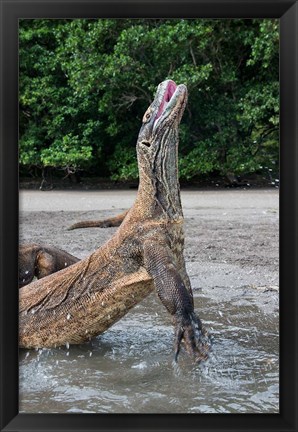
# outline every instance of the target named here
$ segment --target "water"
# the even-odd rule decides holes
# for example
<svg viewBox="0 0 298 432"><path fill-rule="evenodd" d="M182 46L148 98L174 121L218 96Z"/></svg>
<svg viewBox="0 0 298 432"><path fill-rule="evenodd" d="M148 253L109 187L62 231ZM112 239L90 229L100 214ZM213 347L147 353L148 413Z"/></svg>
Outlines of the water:
<svg viewBox="0 0 298 432"><path fill-rule="evenodd" d="M147 298L107 332L84 345L63 347L56 349L20 350L20 413L279 413L279 356L278 319L276 314L265 313L253 303L248 295L242 300L237 296L221 302L197 292L195 296L195 306L205 325L213 335L212 352L209 361L195 366L183 351L180 356L178 364L173 363L173 329L170 318L154 294Z"/></svg>

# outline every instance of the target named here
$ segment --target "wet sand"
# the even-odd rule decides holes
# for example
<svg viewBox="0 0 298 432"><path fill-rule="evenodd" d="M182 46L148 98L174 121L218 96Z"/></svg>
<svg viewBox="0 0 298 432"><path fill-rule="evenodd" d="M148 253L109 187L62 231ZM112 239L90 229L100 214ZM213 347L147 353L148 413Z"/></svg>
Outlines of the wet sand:
<svg viewBox="0 0 298 432"><path fill-rule="evenodd" d="M256 296L255 301L260 307L273 313L277 307L279 270L278 246L279 238L279 192L275 189L260 190L181 191L185 220L185 257L194 290L201 289L211 295L226 297L234 292L242 289L249 290ZM20 242L29 242L46 243L59 247L80 258L85 257L99 247L114 234L117 228L108 228L104 229L94 228L66 231L72 223L82 220L94 220L116 215L133 204L137 191L20 191Z"/></svg>

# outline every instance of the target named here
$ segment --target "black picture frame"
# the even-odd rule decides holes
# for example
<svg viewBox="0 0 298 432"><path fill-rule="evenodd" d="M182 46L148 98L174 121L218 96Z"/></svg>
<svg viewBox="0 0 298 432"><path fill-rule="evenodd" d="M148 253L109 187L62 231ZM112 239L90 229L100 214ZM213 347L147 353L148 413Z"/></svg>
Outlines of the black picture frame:
<svg viewBox="0 0 298 432"><path fill-rule="evenodd" d="M292 0L185 0L121 0L85 0L0 0L1 27L1 105L0 188L0 218L1 336L1 364L0 423L1 431L62 431L66 430L79 431L97 430L102 431L212 431L297 431L297 426L297 297L297 169L298 105L297 100L298 78L298 34L297 30L298 12L297 2ZM17 287L18 243L18 19L23 18L84 18L88 17L127 18L137 17L148 18L159 17L180 18L280 18L280 104L281 116L280 139L281 156L280 161L280 302L280 348L280 414L75 414L18 414L18 291Z"/></svg>

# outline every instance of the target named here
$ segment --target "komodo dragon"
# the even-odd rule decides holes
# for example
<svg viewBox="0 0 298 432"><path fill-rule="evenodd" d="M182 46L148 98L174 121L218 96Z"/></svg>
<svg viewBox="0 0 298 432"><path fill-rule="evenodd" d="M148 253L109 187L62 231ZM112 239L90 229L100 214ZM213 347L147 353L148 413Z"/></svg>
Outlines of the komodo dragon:
<svg viewBox="0 0 298 432"><path fill-rule="evenodd" d="M29 244L23 244L19 246L19 288L31 283L35 275L37 280L56 272L73 264L79 261L80 259L62 250L55 247L41 244L31 243Z"/></svg>
<svg viewBox="0 0 298 432"><path fill-rule="evenodd" d="M166 80L159 85L154 100L145 113L137 142L137 151L139 174L139 187L135 202L117 231L112 238L88 257L69 267L42 279L35 281L19 290L19 345L26 348L49 347L82 343L106 330L155 289L162 303L172 316L175 327L175 357L176 361L183 340L187 352L196 362L206 358L209 347L209 338L194 310L193 295L183 256L184 244L183 221L178 174L178 127L187 102L187 87L182 84L177 86L172 80Z"/></svg>

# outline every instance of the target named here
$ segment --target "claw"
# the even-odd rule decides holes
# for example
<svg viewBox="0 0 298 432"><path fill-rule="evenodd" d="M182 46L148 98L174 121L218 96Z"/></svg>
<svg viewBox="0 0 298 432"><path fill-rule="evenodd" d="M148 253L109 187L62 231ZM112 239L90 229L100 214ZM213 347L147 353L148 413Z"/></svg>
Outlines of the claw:
<svg viewBox="0 0 298 432"><path fill-rule="evenodd" d="M183 336L184 330L180 327L179 326L177 333L176 331L175 346L175 362L177 362L179 353L180 351L181 343Z"/></svg>
<svg viewBox="0 0 298 432"><path fill-rule="evenodd" d="M184 341L186 352L193 358L196 363L208 359L209 355L210 344L210 340L207 332L205 328L204 329L200 320L195 314L191 314L188 318L187 316L179 317L180 319L176 321L175 353L175 360L177 363L178 356L180 351L182 339Z"/></svg>

